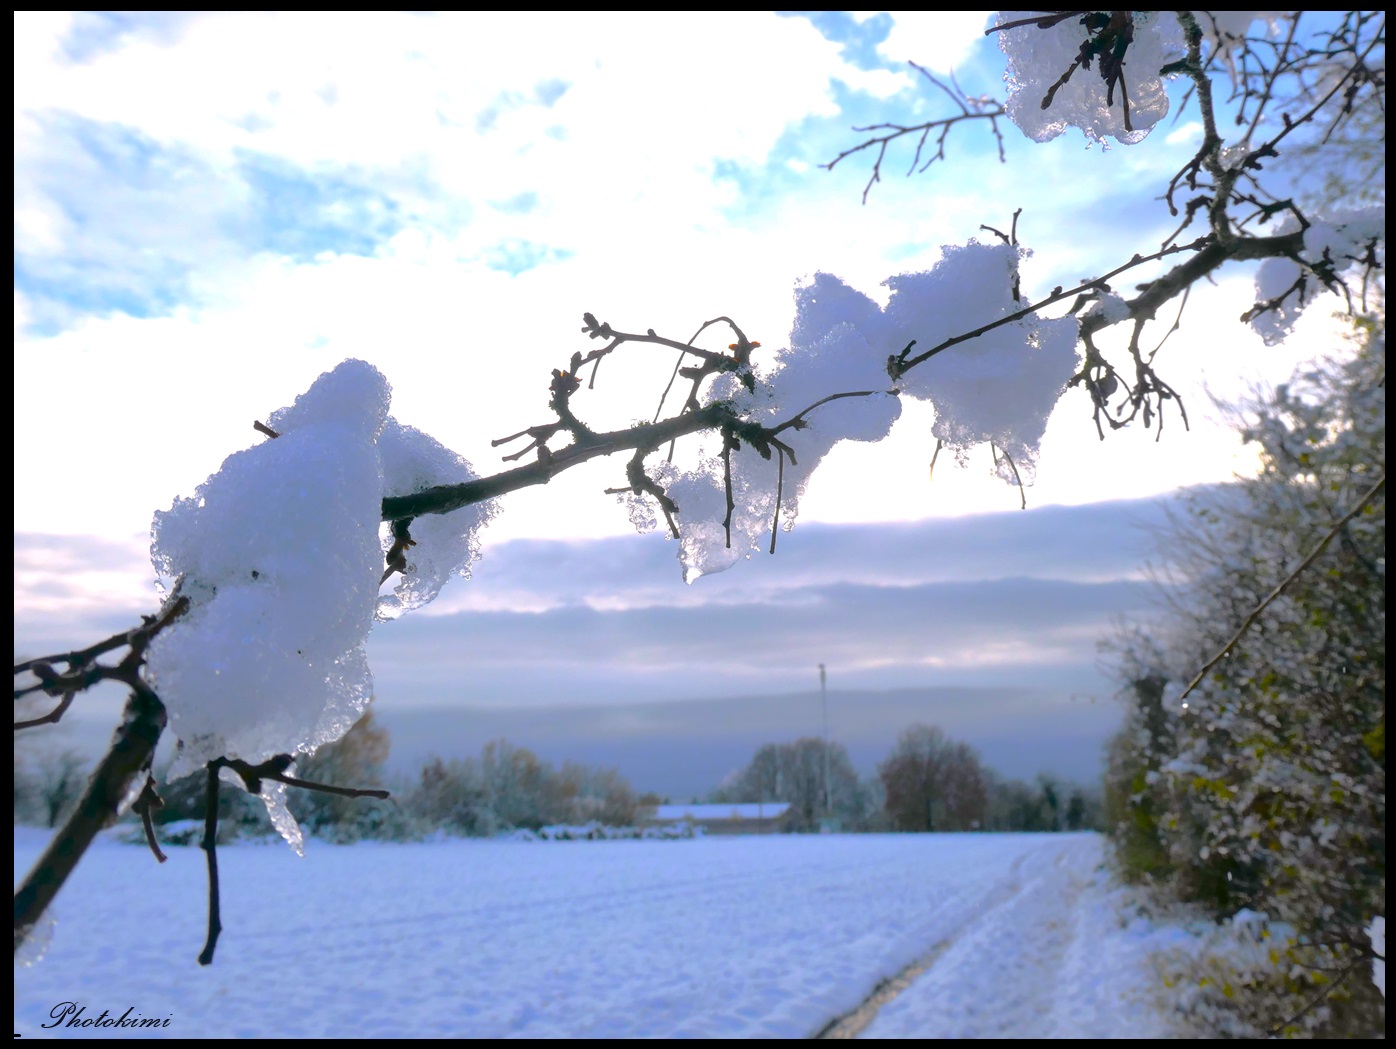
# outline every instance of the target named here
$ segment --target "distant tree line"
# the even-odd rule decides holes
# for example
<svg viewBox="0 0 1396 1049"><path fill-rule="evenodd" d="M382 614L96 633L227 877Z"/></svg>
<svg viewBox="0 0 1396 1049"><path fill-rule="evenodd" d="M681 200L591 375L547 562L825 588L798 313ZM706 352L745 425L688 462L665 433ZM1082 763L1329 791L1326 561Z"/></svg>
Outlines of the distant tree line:
<svg viewBox="0 0 1396 1049"><path fill-rule="evenodd" d="M766 744L759 748L749 764L731 776L710 797L711 802L787 802L791 806L782 822L788 831L813 831L827 822L844 831L1048 831L1104 829L1100 790L1067 783L1049 773L1041 773L1033 784L1003 778L984 766L977 752L966 743L950 741L938 727L917 724L905 730L872 779L860 780L842 743L806 737L787 744ZM828 773L827 800L825 782L826 753Z"/></svg>
<svg viewBox="0 0 1396 1049"><path fill-rule="evenodd" d="M504 738L485 744L478 756L456 759L431 758L408 780L388 783L385 771L391 741L370 710L343 738L296 762L296 776L313 782L393 789L390 799L352 798L288 788L287 804L307 834L345 843L361 839L408 840L437 832L488 837L505 831L593 823L615 827L633 826L662 798L653 794L638 795L619 771L567 761L556 767ZM812 738L762 745L748 763L708 796L711 802L789 802L781 827L788 832L812 832L826 825L847 832L907 831L1046 831L1096 829L1102 825L1099 793L1041 773L1033 783L1004 779L985 767L972 747L949 740L939 728L916 724L904 731L874 777L860 779L843 744ZM55 827L78 797L87 773L84 760L73 750L30 756L15 751L15 821ZM197 842L205 812L205 775L201 772L161 784L162 807L152 815L168 842ZM220 833L224 838L271 833L271 825L260 799L230 788L219 793Z"/></svg>

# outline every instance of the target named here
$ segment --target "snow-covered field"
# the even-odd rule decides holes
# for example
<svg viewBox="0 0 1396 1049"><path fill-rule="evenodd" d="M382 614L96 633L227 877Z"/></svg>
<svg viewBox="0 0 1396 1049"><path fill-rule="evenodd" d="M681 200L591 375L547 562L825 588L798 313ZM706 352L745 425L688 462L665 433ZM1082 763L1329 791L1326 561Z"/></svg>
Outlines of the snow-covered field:
<svg viewBox="0 0 1396 1049"><path fill-rule="evenodd" d="M1103 846L1096 835L1012 835L787 836L603 842L450 841L420 844L335 846L312 841L303 860L279 843L220 848L224 931L213 966L196 965L207 915L204 858L198 848L174 848L162 867L143 848L100 840L56 901L57 924L44 959L15 973L15 1031L29 1036L134 1032L44 1026L60 1003L75 1002L84 1014L170 1019L156 1035L247 1037L797 1037L813 1035L866 1002L881 982L903 975L851 1023L866 1036L1148 1037L1170 1033L1154 1002L1146 952L1159 935L1141 921L1121 926L1121 896L1097 869ZM27 871L45 840L41 832L15 830L15 878Z"/></svg>

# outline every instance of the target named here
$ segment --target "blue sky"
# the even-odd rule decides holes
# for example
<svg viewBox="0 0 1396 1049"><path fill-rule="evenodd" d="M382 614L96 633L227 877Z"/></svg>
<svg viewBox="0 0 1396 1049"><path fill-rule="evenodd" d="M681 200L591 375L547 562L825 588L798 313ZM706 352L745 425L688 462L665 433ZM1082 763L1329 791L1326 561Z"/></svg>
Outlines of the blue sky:
<svg viewBox="0 0 1396 1049"><path fill-rule="evenodd" d="M1024 209L1019 234L1036 253L1023 272L1032 291L1090 276L1157 242L1172 225L1154 196L1195 146L1199 127L1186 114L1134 147L1088 150L1076 133L1036 146L1005 122L1008 164L983 128L952 134L947 161L906 179L909 149L894 150L864 206L870 157L819 167L861 139L850 127L944 114L944 101L904 60L954 74L969 93L1002 93L1002 61L976 15L727 14L539 15L119 15L17 14L15 153L16 650L84 644L155 602L144 546L151 517L256 438L250 427L347 356L371 360L394 384L394 413L491 471L502 465L490 441L544 420L549 371L586 346L580 314L685 338L706 318L726 313L771 348L790 330L794 281L823 268L877 297L887 276L932 266L942 244L961 243ZM1017 513L1018 494L992 477L987 449L928 480L930 409L912 404L884 443L835 450L812 481L785 551L688 589L660 536L634 537L622 508L600 490L622 482L621 463L596 463L509 499L489 531L478 575L375 646L380 697L396 688L402 706L633 702L799 691L797 667L823 660L859 689L1011 684L1038 676L1063 696L1107 687L1092 668L1100 625L1140 604L1137 563L1112 553L1102 576L1099 544L1063 542L1083 563L1043 555L1057 529L1118 526L1116 507L1069 522L1044 510L1158 496L1184 485L1223 481L1250 462L1207 393L1231 399L1325 347L1317 319L1287 346L1268 349L1234 320L1249 303L1250 273L1240 268L1197 292L1158 369L1187 398L1194 431L1124 432L1098 442L1083 394L1067 395L1050 424L1029 503L1040 516L996 544L970 542ZM580 408L596 426L619 426L650 413L672 361L638 352L608 368ZM933 545L905 549L890 583L879 557L911 522L938 526ZM917 655L914 623L977 658ZM582 661L538 656L537 647L576 635L596 656ZM586 541L550 577L538 578L538 560L558 550ZM790 566L821 559L838 570L803 577ZM487 678L493 683L452 693L448 683ZM946 605L973 611L937 620Z"/></svg>

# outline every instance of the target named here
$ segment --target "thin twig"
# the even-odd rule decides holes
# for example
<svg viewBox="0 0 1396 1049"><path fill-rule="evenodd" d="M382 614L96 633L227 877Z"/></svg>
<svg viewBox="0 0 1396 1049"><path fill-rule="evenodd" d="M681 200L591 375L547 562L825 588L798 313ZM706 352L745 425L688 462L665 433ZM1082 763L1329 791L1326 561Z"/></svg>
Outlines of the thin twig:
<svg viewBox="0 0 1396 1049"><path fill-rule="evenodd" d="M1330 984L1322 987L1317 995L1297 1013L1274 1028L1269 1033L1269 1037L1279 1037L1286 1028L1294 1024L1320 1003L1338 990L1357 967L1365 962L1366 958L1359 958L1343 970L1337 979Z"/></svg>
<svg viewBox="0 0 1396 1049"><path fill-rule="evenodd" d="M1014 478L1014 482L1020 491L1021 509L1026 510L1027 508L1025 489L1015 464L1011 456L1006 449L998 449L1010 467Z"/></svg>
<svg viewBox="0 0 1396 1049"><path fill-rule="evenodd" d="M164 804L155 789L153 775L147 774L147 780L138 799L133 805L133 810L137 812L141 818L147 844L158 862L165 863L168 857L160 849L153 824L152 813L154 809L163 808Z"/></svg>
<svg viewBox="0 0 1396 1049"><path fill-rule="evenodd" d="M1329 543L1347 523L1357 516L1384 486L1385 477L1384 468L1380 476L1361 498L1328 532L1309 554L1246 618L1240 627L1222 649L1206 663L1192 680L1179 698L1180 702L1188 696L1204 678L1206 674L1231 652L1265 609L1276 599L1323 553Z"/></svg>
<svg viewBox="0 0 1396 1049"><path fill-rule="evenodd" d="M774 554L775 550L780 506L783 495L783 470L785 453L783 448L777 447L776 451L778 464L778 479L775 506L773 514L772 531L769 553Z"/></svg>

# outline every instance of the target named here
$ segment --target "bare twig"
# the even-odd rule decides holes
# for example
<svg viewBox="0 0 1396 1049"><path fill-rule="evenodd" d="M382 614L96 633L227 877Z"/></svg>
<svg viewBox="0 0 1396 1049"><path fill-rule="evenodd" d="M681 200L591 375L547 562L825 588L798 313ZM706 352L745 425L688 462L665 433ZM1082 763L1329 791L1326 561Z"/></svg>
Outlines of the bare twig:
<svg viewBox="0 0 1396 1049"><path fill-rule="evenodd" d="M1271 1038L1281 1037L1286 1028L1296 1023L1311 1011L1315 1007L1342 987L1346 981L1359 966L1365 962L1367 958L1359 957L1341 971L1337 979L1323 986L1318 994L1296 1013L1276 1026L1268 1033Z"/></svg>
<svg viewBox="0 0 1396 1049"><path fill-rule="evenodd" d="M1014 482L1020 493L1021 509L1026 510L1027 506L1024 486L1011 456L1006 449L998 448L991 440L990 445L991 451L997 468L997 456L1001 454L1009 466L1014 478Z"/></svg>
<svg viewBox="0 0 1396 1049"><path fill-rule="evenodd" d="M207 763L204 834L201 845L207 856L208 888L208 921L205 945L198 958L200 965L209 965L213 960L217 943L222 930L219 880L216 855L218 819L219 772L225 767L240 776L248 793L260 794L262 780L273 780L304 789L346 797L371 797L385 799L391 795L383 789L349 788L303 780L287 774L293 762L292 755L280 754L256 765L240 759L219 758Z"/></svg>
<svg viewBox="0 0 1396 1049"><path fill-rule="evenodd" d="M205 945L198 957L199 965L208 966L213 960L217 942L222 930L220 910L220 894L216 852L216 843L218 824L219 762L209 762L206 772L205 824L201 847L206 853L208 888L208 919Z"/></svg>
<svg viewBox="0 0 1396 1049"><path fill-rule="evenodd" d="M147 844L158 862L163 863L168 859L159 847L152 820L152 810L163 808L164 804L156 790L153 776L148 773L145 785L140 795L132 807L141 818Z"/></svg>
<svg viewBox="0 0 1396 1049"><path fill-rule="evenodd" d="M1202 668L1192 680L1179 698L1181 703L1200 683L1209 671L1231 652L1266 608L1288 588L1325 550L1329 543L1345 525L1359 514L1384 486L1385 477L1384 468L1378 479L1346 514L1333 525L1323 538L1296 568L1282 581L1252 610L1232 637Z"/></svg>
<svg viewBox="0 0 1396 1049"><path fill-rule="evenodd" d="M783 495L783 474L785 453L783 449L777 448L777 463L778 467L776 496L773 514L771 539L769 553L774 554L775 550L779 518L780 505Z"/></svg>
<svg viewBox="0 0 1396 1049"><path fill-rule="evenodd" d="M928 482L933 480L934 469L943 444L942 440L938 438L933 453L929 466L928 475Z"/></svg>
<svg viewBox="0 0 1396 1049"><path fill-rule="evenodd" d="M928 70L914 62L909 62L911 66L953 101L960 110L960 114L915 125L885 123L853 128L858 133L885 131L884 135L876 135L844 151L823 166L831 172L838 163L853 155L876 146L878 150L869 179L861 195L864 204L873 185L881 180L881 169L889 144L905 136L919 134L912 161L906 175L926 171L934 161L945 159L945 147L950 130L964 121L988 120L997 141L1000 163L1006 160L1003 136L997 121L1007 113L1002 104L992 98L968 96L952 79L952 85L947 85ZM939 129L936 151L922 163L923 151L931 131Z"/></svg>

